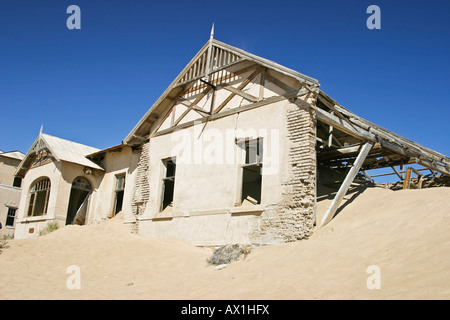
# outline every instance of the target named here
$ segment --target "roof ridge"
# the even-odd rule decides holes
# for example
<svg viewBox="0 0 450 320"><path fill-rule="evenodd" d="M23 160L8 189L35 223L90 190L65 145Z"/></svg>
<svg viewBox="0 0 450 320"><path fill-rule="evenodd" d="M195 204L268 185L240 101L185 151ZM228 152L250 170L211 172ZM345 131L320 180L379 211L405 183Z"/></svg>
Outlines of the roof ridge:
<svg viewBox="0 0 450 320"><path fill-rule="evenodd" d="M60 140L66 141L72 143L78 144L79 145L88 147L93 149L102 150L99 148L90 146L83 143L77 142L67 139L52 135L45 133L43 133L40 135L47 136Z"/></svg>

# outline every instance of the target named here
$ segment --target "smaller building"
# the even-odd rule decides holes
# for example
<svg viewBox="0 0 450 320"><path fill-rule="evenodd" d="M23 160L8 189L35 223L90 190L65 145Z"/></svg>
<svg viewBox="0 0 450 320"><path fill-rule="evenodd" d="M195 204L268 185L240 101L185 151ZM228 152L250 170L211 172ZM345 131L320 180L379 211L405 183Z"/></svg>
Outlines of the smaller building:
<svg viewBox="0 0 450 320"><path fill-rule="evenodd" d="M133 156L134 152L130 146L117 146L102 150L46 134L41 133L21 162L13 175L23 179L22 188L16 221L15 238L19 239L39 236L40 232L50 223L56 222L61 226L69 224L76 224L80 225L98 223L119 213L123 213L126 222L135 222L134 216L131 212L131 185L127 188L127 180L133 177L132 169L136 167L139 155Z"/></svg>
<svg viewBox="0 0 450 320"><path fill-rule="evenodd" d="M48 222L56 221L61 225L72 223L75 218L81 221L86 219L91 200L95 196L93 192L98 186L103 175L103 168L86 158L87 154L98 151L98 149L45 134L41 133L35 141L16 171L15 176L23 178L22 190L16 224L15 238L23 238L39 235L40 230L46 226Z"/></svg>
<svg viewBox="0 0 450 320"><path fill-rule="evenodd" d="M0 152L0 222L1 226L0 231L0 235L4 235L13 236L16 222L16 215L19 205L21 190L21 179L14 176L14 173L25 155L19 151L12 151L10 152Z"/></svg>

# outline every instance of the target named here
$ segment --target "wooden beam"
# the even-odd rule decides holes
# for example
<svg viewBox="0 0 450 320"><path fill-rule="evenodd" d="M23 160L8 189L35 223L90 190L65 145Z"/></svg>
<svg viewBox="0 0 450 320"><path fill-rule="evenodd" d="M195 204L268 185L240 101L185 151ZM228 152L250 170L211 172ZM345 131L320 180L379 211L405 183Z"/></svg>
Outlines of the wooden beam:
<svg viewBox="0 0 450 320"><path fill-rule="evenodd" d="M413 168L409 167L408 167L406 171L405 179L404 180L403 185L403 189L410 189L411 181L410 182L412 170L411 169Z"/></svg>
<svg viewBox="0 0 450 320"><path fill-rule="evenodd" d="M196 111L198 113L202 116L208 116L209 114L209 112L197 106L193 106L192 108L192 110ZM188 107L192 106L192 104L189 100L182 98L180 102L182 104L187 107Z"/></svg>
<svg viewBox="0 0 450 320"><path fill-rule="evenodd" d="M173 126L174 126L178 125L181 120L195 107L212 88L213 87L208 86L195 100L183 113L174 123Z"/></svg>
<svg viewBox="0 0 450 320"><path fill-rule="evenodd" d="M292 92L290 91L296 90L290 86L286 84L280 80L271 75L270 73L266 72L265 75L265 80L272 82L272 83L286 92Z"/></svg>
<svg viewBox="0 0 450 320"><path fill-rule="evenodd" d="M280 102L292 98L296 97L297 92L289 94L286 94L282 96L272 96L260 101L228 110L215 114L213 114L207 117L204 117L184 123L178 125L167 129L162 130L158 132L154 131L151 133L150 138L170 133L178 129L186 128L192 126L196 124L214 120L219 118L226 117L238 113L243 112L264 106L270 104ZM299 93L302 94L302 92Z"/></svg>
<svg viewBox="0 0 450 320"><path fill-rule="evenodd" d="M427 159L418 159L416 158L415 162L430 169L432 169L448 176L450 176L450 168L447 167L437 163L435 161L431 161Z"/></svg>
<svg viewBox="0 0 450 320"><path fill-rule="evenodd" d="M315 107L317 119L340 130L357 138L364 141L369 141L376 142L375 136L371 133L367 131L361 129L357 129L349 125L349 124L338 117L327 112L319 108Z"/></svg>
<svg viewBox="0 0 450 320"><path fill-rule="evenodd" d="M372 178L365 170L361 170L361 171L366 178L373 183L375 183L375 182Z"/></svg>
<svg viewBox="0 0 450 320"><path fill-rule="evenodd" d="M175 100L171 102L171 105L167 110L156 127L153 131L155 132L159 130L159 129L171 113L176 102Z"/></svg>
<svg viewBox="0 0 450 320"><path fill-rule="evenodd" d="M399 178L401 180L403 180L403 175L393 166L391 166L391 167L395 173Z"/></svg>
<svg viewBox="0 0 450 320"><path fill-rule="evenodd" d="M261 68L257 68L252 74L237 87L238 90L241 90L247 86L262 70ZM216 114L222 110L231 100L231 99L237 94L233 92L213 111L213 114Z"/></svg>
<svg viewBox="0 0 450 320"><path fill-rule="evenodd" d="M217 85L218 88L222 88L234 93L252 102L254 102L258 101L258 98L243 91L236 88L231 85L227 84L221 84Z"/></svg>
<svg viewBox="0 0 450 320"><path fill-rule="evenodd" d="M334 216L349 188L354 179L361 168L362 164L372 148L373 144L367 141L363 146L354 163L343 182L338 191L329 208L326 213L321 222L321 227L327 224Z"/></svg>
<svg viewBox="0 0 450 320"><path fill-rule="evenodd" d="M265 80L265 76L267 71L267 68L265 68L261 73L260 81L259 96L259 101L264 99Z"/></svg>

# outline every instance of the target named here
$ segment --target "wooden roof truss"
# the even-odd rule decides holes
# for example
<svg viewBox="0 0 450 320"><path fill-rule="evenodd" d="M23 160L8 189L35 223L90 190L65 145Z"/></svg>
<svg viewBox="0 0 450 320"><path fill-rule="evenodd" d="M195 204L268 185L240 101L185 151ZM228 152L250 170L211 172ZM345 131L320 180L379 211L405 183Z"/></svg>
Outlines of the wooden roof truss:
<svg viewBox="0 0 450 320"><path fill-rule="evenodd" d="M319 82L315 79L302 74L271 61L254 55L211 38L175 79L124 140L123 144L138 146L152 137L171 132L176 129L193 125L199 121L204 122L280 101L301 99L306 102L315 110L316 120L317 157L318 165L347 172L336 197L322 221L322 225L328 223L333 217L341 201L357 174L361 173L371 180L366 171L371 169L391 167L399 177L404 177L403 165L417 163L435 172L450 176L450 158L414 142L361 118L340 105L319 89ZM264 97L264 87L270 82L277 90L276 96ZM246 103L230 108L228 103L235 97L239 97ZM250 92L246 89L249 84L259 82L260 88L259 93ZM217 94L219 90L228 92L226 96L221 95L220 102ZM394 167L401 165L400 172Z"/></svg>

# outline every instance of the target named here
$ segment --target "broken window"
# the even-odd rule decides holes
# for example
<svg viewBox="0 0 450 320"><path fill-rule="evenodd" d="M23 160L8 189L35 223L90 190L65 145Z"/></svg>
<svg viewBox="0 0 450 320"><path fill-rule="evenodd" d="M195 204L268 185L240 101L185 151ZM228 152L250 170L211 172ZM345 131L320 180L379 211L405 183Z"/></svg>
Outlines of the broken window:
<svg viewBox="0 0 450 320"><path fill-rule="evenodd" d="M125 183L126 174L116 175L115 194L115 202L113 215L115 216L117 214L122 211L123 199L124 195Z"/></svg>
<svg viewBox="0 0 450 320"><path fill-rule="evenodd" d="M175 178L176 164L173 158L167 160L163 160L164 167L165 171L163 180L162 193L162 198L161 207L160 211L164 211L167 207L172 208L173 205L174 191Z"/></svg>
<svg viewBox="0 0 450 320"><path fill-rule="evenodd" d="M30 193L28 211L28 216L38 216L43 215L47 213L49 196L50 192L50 188L51 186L49 178L43 178L34 184L31 189Z"/></svg>
<svg viewBox="0 0 450 320"><path fill-rule="evenodd" d="M262 203L261 202L262 174L263 148L262 138L256 138L258 139L246 140L240 143L242 148L245 150L245 160L243 165L242 163L242 177L241 200L241 205L250 204L254 205Z"/></svg>

